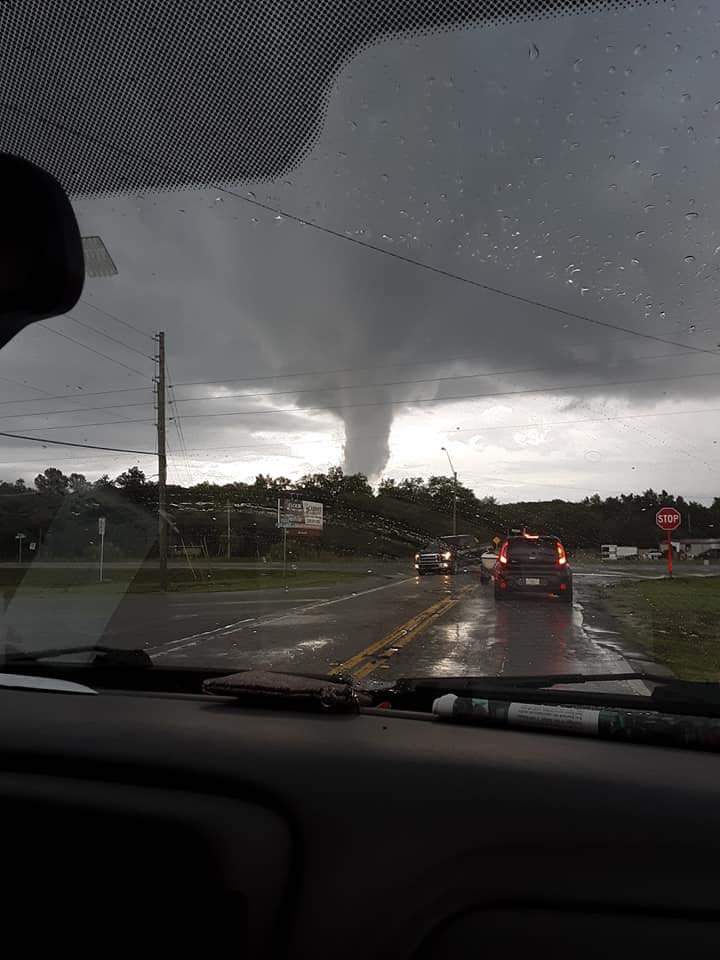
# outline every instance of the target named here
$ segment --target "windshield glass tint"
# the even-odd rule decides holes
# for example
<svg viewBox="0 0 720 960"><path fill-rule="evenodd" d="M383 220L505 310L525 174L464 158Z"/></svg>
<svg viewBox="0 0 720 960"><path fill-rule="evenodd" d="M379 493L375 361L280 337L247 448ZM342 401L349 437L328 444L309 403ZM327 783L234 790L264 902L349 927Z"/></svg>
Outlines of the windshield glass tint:
<svg viewBox="0 0 720 960"><path fill-rule="evenodd" d="M627 672L652 661L693 680L720 677L718 378L720 374L720 92L720 14L714 4L590 4L579 13L492 22L438 19L437 4L416 4L417 26L370 35L340 20L344 7L289 20L270 4L246 23L219 3L217 18L163 21L156 5L134 5L89 34L83 5L41 18L22 16L23 3L5 5L4 148L24 152L57 174L70 193L85 242L88 276L81 300L70 314L30 326L0 352L0 544L5 645L28 650L96 643L144 649L161 665L345 672L364 684L415 675ZM499 577L498 548L525 530L561 539L570 561L556 577ZM513 543L511 556L554 555L553 542ZM415 557L429 542L452 557L423 564Z"/></svg>

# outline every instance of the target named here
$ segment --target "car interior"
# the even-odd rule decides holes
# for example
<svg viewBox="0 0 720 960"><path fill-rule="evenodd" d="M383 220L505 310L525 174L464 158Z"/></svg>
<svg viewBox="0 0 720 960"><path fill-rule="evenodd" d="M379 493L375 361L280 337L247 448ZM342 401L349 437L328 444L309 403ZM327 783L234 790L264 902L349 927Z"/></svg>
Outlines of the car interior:
<svg viewBox="0 0 720 960"><path fill-rule="evenodd" d="M720 759L716 753L644 743L616 742L565 732L485 727L351 695L341 710L310 697L239 695L221 683L222 671L143 665L99 655L92 666L9 659L0 676L0 809L5 832L2 850L2 901L10 919L30 909L40 921L46 908L64 911L63 937L72 950L90 919L102 922L106 939L130 937L136 950L149 930L169 944L228 950L239 957L382 957L417 960L533 954L556 957L663 956L711 953L718 933L720 833ZM248 143L216 153L194 140L206 178L239 178L259 164L269 177L291 167L313 135L333 65L393 31L491 28L498 19L528 24L535 18L557 18L557 28L623 2L388 2L326 5L287 3L305 59L304 106L282 139L273 133L287 90L287 73L275 74L262 110L248 119ZM5 342L27 324L68 311L80 295L79 233L57 164L30 139L3 138L0 189L7 214L0 249L12 249L18 264L3 273L0 338ZM248 28L267 54L281 6L265 21L260 4L248 9ZM95 188L122 187L126 164L121 151L99 163ZM169 163L146 177L139 162L131 176L150 189L161 180L179 185L188 177ZM192 28L189 7L172 1L166 8ZM35 202L30 231L20 198L30 190ZM3 4L0 19L19 6L40 18L40 4ZM306 65L324 46L330 52L315 73ZM92 163L86 159L78 175L92 188ZM292 30L277 39L286 56L292 50ZM185 55L202 59L202 49L188 40ZM92 17L92 4L83 3L83 17ZM96 36L91 49L106 49Z"/></svg>

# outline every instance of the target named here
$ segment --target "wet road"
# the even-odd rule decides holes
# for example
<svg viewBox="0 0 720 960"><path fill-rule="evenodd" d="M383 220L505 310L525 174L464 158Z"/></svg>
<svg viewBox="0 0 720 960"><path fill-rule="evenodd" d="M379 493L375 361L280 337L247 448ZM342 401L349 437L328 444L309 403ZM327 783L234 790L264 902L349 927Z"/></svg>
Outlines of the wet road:
<svg viewBox="0 0 720 960"><path fill-rule="evenodd" d="M329 672L341 669L358 679L387 680L404 675L506 674L628 672L637 664L599 602L594 586L625 574L590 568L575 571L575 601L572 606L545 599L516 599L495 604L492 586L481 584L477 574L415 578L398 571L363 577L356 584L292 589L199 594L141 595L83 594L25 595L21 588L3 616L6 639L30 649L102 642L126 648L143 647L160 663L227 665L229 670L250 667Z"/></svg>
<svg viewBox="0 0 720 960"><path fill-rule="evenodd" d="M247 619L154 646L155 657L188 662L197 659L213 663L227 662L248 667L285 667L316 672L342 670L361 680L370 677L383 681L404 675L504 674L626 672L632 669L621 652L622 641L598 614L592 585L597 579L591 575L576 582L576 600L572 606L541 599L513 600L495 604L492 587L480 584L476 576L407 578L328 600L312 601L284 610L253 614L247 609Z"/></svg>

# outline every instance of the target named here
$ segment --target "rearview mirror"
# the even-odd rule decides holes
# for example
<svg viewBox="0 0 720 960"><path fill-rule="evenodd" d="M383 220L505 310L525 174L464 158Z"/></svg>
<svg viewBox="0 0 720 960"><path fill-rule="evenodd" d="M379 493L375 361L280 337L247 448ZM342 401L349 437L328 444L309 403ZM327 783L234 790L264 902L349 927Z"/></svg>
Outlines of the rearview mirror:
<svg viewBox="0 0 720 960"><path fill-rule="evenodd" d="M54 177L28 160L0 152L0 348L26 326L33 322L66 313L77 303L83 288L85 273L82 243L76 217L66 193Z"/></svg>

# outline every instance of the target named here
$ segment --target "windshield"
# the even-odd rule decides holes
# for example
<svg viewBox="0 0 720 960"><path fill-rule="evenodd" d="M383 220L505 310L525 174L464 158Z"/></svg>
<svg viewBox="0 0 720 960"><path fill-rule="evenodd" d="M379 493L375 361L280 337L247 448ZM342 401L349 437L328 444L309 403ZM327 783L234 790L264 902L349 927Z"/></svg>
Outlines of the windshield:
<svg viewBox="0 0 720 960"><path fill-rule="evenodd" d="M57 175L70 194L83 233L88 275L82 298L70 314L29 326L0 352L0 541L4 647L27 650L100 643L148 651L156 664L343 672L363 682L411 676L644 672L662 667L691 680L720 676L720 513L717 419L720 360L720 195L716 189L720 142L720 23L715 5L588 3L575 11L518 4L513 15L490 3L428 3L392 4L375 20L360 5L286 10L260 3L242 20L232 4L215 3L213 17L196 17L188 6L129 5L111 14L84 5L28 16L25 3L3 4L3 149L26 155ZM516 536L508 557L553 556L552 570L524 571L502 561L501 544ZM523 542L523 530L548 539Z"/></svg>
<svg viewBox="0 0 720 960"><path fill-rule="evenodd" d="M521 562L539 560L543 561L550 560L554 562L558 559L557 541L544 539L529 540L509 540L506 552L507 559L511 562L516 561Z"/></svg>

